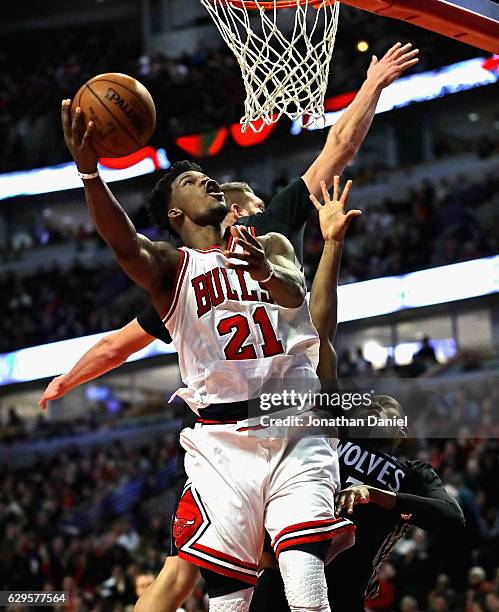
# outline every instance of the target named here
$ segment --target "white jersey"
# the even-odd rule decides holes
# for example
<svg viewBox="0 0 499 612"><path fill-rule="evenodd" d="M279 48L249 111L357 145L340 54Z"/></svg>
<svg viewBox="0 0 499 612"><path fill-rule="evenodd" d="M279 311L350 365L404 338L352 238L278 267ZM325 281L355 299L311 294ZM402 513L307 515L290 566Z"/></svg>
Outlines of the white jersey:
<svg viewBox="0 0 499 612"><path fill-rule="evenodd" d="M319 337L311 321L307 300L295 310L276 305L267 291L245 271L226 269L227 259L219 247L201 250L182 247L172 303L163 320L178 351L181 375L186 388L179 389L176 394L183 398L196 413L211 404L245 401L259 396L267 382L285 378L289 381L300 380L308 389L317 388L316 368L318 363Z"/></svg>

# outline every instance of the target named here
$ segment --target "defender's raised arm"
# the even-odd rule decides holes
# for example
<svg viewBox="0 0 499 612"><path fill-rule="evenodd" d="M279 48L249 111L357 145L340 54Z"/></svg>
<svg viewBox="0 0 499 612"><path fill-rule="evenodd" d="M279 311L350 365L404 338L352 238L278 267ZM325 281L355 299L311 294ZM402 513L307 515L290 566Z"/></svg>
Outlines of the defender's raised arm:
<svg viewBox="0 0 499 612"><path fill-rule="evenodd" d="M374 117L377 104L383 89L392 83L407 70L418 62L418 49L412 50L411 42L403 46L398 42L379 60L373 56L366 78L354 100L331 129L323 149L318 157L302 177L310 193L321 198L321 188L320 183L323 179L329 189L332 185L334 176L341 174L346 166L356 155L368 132Z"/></svg>
<svg viewBox="0 0 499 612"><path fill-rule="evenodd" d="M339 176L334 176L334 184L333 199L331 200L325 182L321 181L321 188L324 204L322 205L312 193L311 199L319 214L320 227L324 241L323 252L314 279L311 291L310 304L311 316L320 338L320 354L317 372L322 380L335 380L337 375L336 360L336 354L332 343L337 329L337 287L344 237L353 218L361 214L360 210L352 210L345 212L352 181L348 181L341 195Z"/></svg>

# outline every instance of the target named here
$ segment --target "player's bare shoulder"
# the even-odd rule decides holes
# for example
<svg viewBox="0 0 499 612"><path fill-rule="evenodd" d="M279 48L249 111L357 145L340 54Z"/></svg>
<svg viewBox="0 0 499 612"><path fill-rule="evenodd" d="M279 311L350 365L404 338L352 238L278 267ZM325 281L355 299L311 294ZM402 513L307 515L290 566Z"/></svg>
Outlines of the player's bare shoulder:
<svg viewBox="0 0 499 612"><path fill-rule="evenodd" d="M282 256L293 261L295 260L295 252L293 247L288 238L281 234L276 232L269 232L269 233L256 237L264 249L267 256L272 255L277 255Z"/></svg>

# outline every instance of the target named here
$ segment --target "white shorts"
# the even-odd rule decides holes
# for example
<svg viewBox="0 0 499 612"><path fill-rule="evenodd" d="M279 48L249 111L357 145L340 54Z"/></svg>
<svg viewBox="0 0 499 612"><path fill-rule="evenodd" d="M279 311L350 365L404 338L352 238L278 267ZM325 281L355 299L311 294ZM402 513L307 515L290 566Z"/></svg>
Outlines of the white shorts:
<svg viewBox="0 0 499 612"><path fill-rule="evenodd" d="M234 424L197 424L194 429L183 429L179 440L186 451L185 464L188 479L175 516L173 532L179 556L201 567L253 584L257 581L257 568L263 546L265 528L269 534L276 557L284 550L315 542L331 541L328 561L339 551L353 544L354 525L347 519L334 517L334 495L339 485L339 468L335 441L314 437L295 439L257 437L248 432L245 421Z"/></svg>

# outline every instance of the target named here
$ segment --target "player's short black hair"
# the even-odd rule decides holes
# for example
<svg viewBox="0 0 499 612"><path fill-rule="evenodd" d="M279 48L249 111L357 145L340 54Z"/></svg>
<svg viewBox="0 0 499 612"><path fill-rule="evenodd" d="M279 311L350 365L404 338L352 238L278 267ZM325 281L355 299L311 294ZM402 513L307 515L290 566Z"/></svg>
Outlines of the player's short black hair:
<svg viewBox="0 0 499 612"><path fill-rule="evenodd" d="M176 237L177 234L170 224L168 214L172 192L172 185L176 178L185 172L192 171L203 172L202 168L196 163L185 160L183 161L175 162L171 167L156 184L150 193L146 196L146 209L152 223L157 227L168 231Z"/></svg>
<svg viewBox="0 0 499 612"><path fill-rule="evenodd" d="M402 407L398 401L394 398L390 396L386 395L375 395L372 397L373 401L373 407L381 409L391 409L395 411L399 417L404 417L405 413Z"/></svg>

